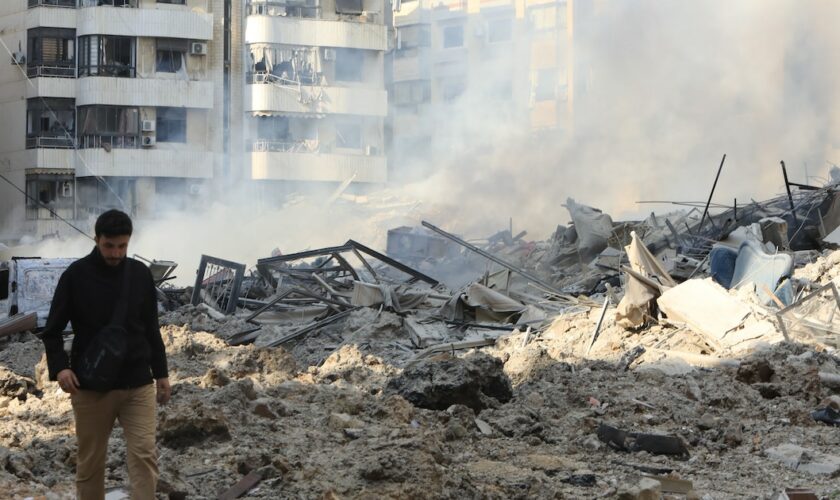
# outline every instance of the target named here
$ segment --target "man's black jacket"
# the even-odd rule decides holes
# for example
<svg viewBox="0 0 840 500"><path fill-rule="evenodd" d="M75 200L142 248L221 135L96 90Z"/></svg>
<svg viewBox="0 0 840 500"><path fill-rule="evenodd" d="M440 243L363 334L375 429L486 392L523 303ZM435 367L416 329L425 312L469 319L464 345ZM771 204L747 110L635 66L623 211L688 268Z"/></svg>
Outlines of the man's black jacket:
<svg viewBox="0 0 840 500"><path fill-rule="evenodd" d="M159 328L156 291L150 271L144 264L127 257L117 266L108 266L98 250L94 249L89 255L71 264L60 277L52 302L50 312L42 338L45 345L50 380L56 380L57 373L64 369L79 366L82 355L93 337L110 322L118 297L121 293L125 265L129 267L130 281L125 328L129 334L129 347L128 356L114 388L135 388L151 383L153 378L166 378L168 374L165 350ZM70 358L64 351L62 333L70 320L74 334Z"/></svg>

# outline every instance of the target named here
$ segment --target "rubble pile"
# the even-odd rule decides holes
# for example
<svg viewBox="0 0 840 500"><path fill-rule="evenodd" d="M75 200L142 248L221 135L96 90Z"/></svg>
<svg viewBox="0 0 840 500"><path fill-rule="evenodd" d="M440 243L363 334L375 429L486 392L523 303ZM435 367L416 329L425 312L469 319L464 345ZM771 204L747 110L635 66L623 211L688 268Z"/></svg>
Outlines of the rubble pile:
<svg viewBox="0 0 840 500"><path fill-rule="evenodd" d="M558 227L549 241L526 241L527 232L500 231L483 240L465 240L431 224L389 231L387 255L352 240L342 245L262 258L251 271L243 264L204 255L193 287L175 288L160 278L161 327L170 361L173 399L158 410L162 498L214 498L244 480L247 498L739 498L792 498L797 487L824 497L840 494L840 357L836 356L840 337L840 252L823 239L840 225L837 183L713 214L695 209L624 222L570 199L566 204L572 223ZM34 334L6 334L0 357L0 483L13 496L72 497L74 450L70 401L45 379L40 343ZM121 430L112 439L106 481L115 487L127 485Z"/></svg>

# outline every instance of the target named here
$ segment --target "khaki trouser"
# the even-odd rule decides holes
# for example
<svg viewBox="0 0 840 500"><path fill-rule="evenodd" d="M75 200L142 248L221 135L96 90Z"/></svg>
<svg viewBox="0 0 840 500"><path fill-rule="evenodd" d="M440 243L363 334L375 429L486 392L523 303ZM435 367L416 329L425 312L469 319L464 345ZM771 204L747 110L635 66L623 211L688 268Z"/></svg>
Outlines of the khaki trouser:
<svg viewBox="0 0 840 500"><path fill-rule="evenodd" d="M139 388L104 392L81 391L71 397L75 419L78 448L76 478L78 500L102 500L104 496L104 476L108 442L115 420L118 419L124 431L127 453L127 461L131 490L131 499L136 500L154 499L158 474L156 444L156 392L153 383Z"/></svg>

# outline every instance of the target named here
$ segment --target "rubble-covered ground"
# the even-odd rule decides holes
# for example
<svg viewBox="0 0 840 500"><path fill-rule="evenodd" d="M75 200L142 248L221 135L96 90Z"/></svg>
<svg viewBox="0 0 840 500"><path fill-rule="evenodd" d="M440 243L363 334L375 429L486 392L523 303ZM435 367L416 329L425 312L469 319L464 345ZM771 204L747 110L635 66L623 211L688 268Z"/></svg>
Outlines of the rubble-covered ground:
<svg viewBox="0 0 840 500"><path fill-rule="evenodd" d="M163 318L171 323L163 328L174 389L171 402L159 409L160 498L214 498L252 470L265 479L243 498L645 498L639 487L643 474L669 474L692 482L694 492L670 498L768 498L787 487L810 487L822 498L840 497L839 464L834 472L810 473L782 463L767 451L790 443L834 457L840 455L840 431L810 418L810 413L839 388L821 384L819 372L840 374L839 358L798 344L779 344L754 353L738 367L702 369L678 362L656 360L656 345L688 352L705 352L701 340L689 331L660 326L632 333L607 323L588 358L583 359L599 310L562 315L541 335L527 339L516 331L483 350L442 354L416 363L394 341L401 333L398 315L371 310L339 327L317 333L289 348L230 347L213 333L192 330L186 324L219 331L227 326L188 309ZM30 335L11 338L0 352L0 487L8 499L44 495L48 498L73 498L75 449L69 397L43 378L40 341ZM597 437L600 422L628 431L678 436L687 447L688 457L615 450ZM106 485L127 486L122 433L117 425L111 441ZM640 343L650 349L626 368L621 356Z"/></svg>

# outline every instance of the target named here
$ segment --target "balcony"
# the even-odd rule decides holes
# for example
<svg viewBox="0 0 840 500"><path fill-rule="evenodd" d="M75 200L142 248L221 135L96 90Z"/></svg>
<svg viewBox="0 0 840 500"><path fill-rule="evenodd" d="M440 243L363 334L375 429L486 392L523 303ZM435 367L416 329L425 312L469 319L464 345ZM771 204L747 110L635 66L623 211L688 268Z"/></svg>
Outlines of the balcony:
<svg viewBox="0 0 840 500"><path fill-rule="evenodd" d="M264 112L321 114L343 114L385 117L387 113L387 91L378 89L310 86L293 84L293 82L283 82L268 74L263 75L277 80L263 79L264 83L249 84L246 88L246 112Z"/></svg>
<svg viewBox="0 0 840 500"><path fill-rule="evenodd" d="M133 8L118 8L105 6L83 8L78 11L77 35L113 35L172 38L199 40L211 40L213 36L213 18L212 14L179 9Z"/></svg>
<svg viewBox="0 0 840 500"><path fill-rule="evenodd" d="M203 151L115 148L109 151L101 148L79 150L76 160L76 177L100 176L107 177L168 177L191 178L211 178L213 174L214 157L213 153ZM91 141L95 142L94 136L89 136Z"/></svg>
<svg viewBox="0 0 840 500"><path fill-rule="evenodd" d="M378 156L285 152L251 152L251 175L253 180L274 180L324 182L342 182L353 177L355 182L370 183L384 183L387 179L386 157Z"/></svg>
<svg viewBox="0 0 840 500"><path fill-rule="evenodd" d="M63 98L74 99L76 96L76 90L77 80L72 78L38 77L31 80L32 85L27 85L25 92L27 98Z"/></svg>
<svg viewBox="0 0 840 500"><path fill-rule="evenodd" d="M209 109L213 108L214 90L212 81L196 81L165 79L122 78L96 77L85 77L78 79L78 89L76 105L81 106L97 104L101 105L196 108Z"/></svg>
<svg viewBox="0 0 840 500"><path fill-rule="evenodd" d="M369 50L384 51L388 48L387 26L380 24L313 19L266 16L248 16L245 33L245 44L261 43L304 46L341 47Z"/></svg>

